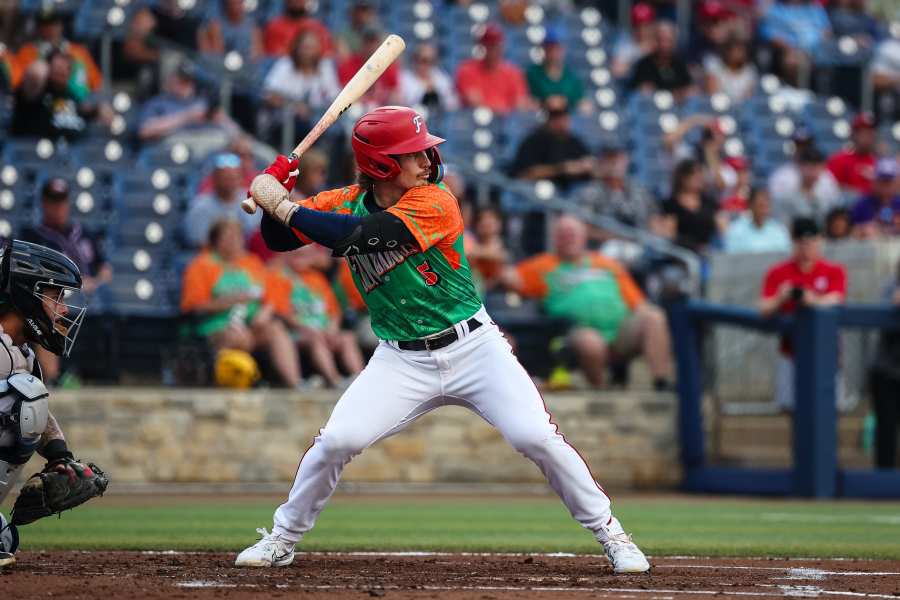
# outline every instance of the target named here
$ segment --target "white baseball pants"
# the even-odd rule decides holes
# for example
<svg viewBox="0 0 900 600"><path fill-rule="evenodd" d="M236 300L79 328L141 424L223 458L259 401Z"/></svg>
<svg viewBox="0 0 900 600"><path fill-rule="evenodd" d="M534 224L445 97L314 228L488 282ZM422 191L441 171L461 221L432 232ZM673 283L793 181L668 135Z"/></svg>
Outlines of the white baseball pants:
<svg viewBox="0 0 900 600"><path fill-rule="evenodd" d="M445 348L431 351L402 351L394 343L382 341L366 367L338 401L326 425L301 459L289 497L275 512L273 533L295 543L312 528L319 514L335 489L344 466L355 456L374 443L400 431L420 416L442 405L460 405L475 412L496 428L513 447L536 464L577 521L598 537L601 527L611 521L610 501L577 451L569 445L552 420L537 389L496 326L483 307L475 316L483 325L470 334L465 321L454 325L460 339Z"/></svg>

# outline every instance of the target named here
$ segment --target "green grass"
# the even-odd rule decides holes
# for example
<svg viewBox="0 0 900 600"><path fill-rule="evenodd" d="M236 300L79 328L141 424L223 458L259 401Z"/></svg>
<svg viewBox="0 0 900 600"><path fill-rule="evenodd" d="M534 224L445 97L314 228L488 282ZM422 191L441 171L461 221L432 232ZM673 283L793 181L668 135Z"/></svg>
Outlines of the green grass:
<svg viewBox="0 0 900 600"><path fill-rule="evenodd" d="M657 555L840 557L900 559L900 506L896 503L759 501L672 496L623 498L614 503L615 512L647 553ZM387 497L372 498L345 496L334 499L322 514L319 524L304 540L302 549L333 551L370 550L557 552L594 553L600 551L592 536L573 521L555 498ZM52 517L22 528L22 549L239 550L255 539L255 527L269 526L276 501L268 498L182 499L126 498L107 497L65 514L60 521Z"/></svg>

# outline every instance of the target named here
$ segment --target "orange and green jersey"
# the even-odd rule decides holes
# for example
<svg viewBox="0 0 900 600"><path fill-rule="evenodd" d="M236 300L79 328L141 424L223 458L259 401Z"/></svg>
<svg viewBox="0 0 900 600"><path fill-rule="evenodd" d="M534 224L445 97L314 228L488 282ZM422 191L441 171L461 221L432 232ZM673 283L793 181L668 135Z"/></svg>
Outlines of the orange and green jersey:
<svg viewBox="0 0 900 600"><path fill-rule="evenodd" d="M334 290L341 307L345 310L352 310L358 312L363 312L367 311L366 304L355 285L352 272L347 261L340 261L338 267L336 276Z"/></svg>
<svg viewBox="0 0 900 600"><path fill-rule="evenodd" d="M400 245L394 250L347 256L355 286L369 310L373 332L383 340L407 340L430 336L474 315L482 304L473 284L471 270L463 252L463 224L457 201L443 185L427 185L409 189L397 203L386 210L401 219L417 243ZM299 203L306 208L322 211L363 216L370 214L365 202L365 193L357 184L343 188L322 192ZM312 241L294 228L295 235L306 244Z"/></svg>
<svg viewBox="0 0 900 600"><path fill-rule="evenodd" d="M556 255L545 253L531 258L519 264L517 270L521 283L518 291L525 296L541 299L545 310L549 315L569 319L580 325L591 327L599 331L607 341L615 340L621 325L630 312L644 301L644 296L632 278L619 263L598 253L592 253L575 262L562 262Z"/></svg>
<svg viewBox="0 0 900 600"><path fill-rule="evenodd" d="M181 306L182 312L190 312L216 298L238 294L250 294L255 298L245 304L240 304L219 312L203 314L197 329L200 334L206 336L212 335L225 329L232 323L247 324L252 320L263 304L270 304L272 300L269 274L260 260L254 255L246 254L236 261L226 262L214 252L202 251L186 268L183 279Z"/></svg>

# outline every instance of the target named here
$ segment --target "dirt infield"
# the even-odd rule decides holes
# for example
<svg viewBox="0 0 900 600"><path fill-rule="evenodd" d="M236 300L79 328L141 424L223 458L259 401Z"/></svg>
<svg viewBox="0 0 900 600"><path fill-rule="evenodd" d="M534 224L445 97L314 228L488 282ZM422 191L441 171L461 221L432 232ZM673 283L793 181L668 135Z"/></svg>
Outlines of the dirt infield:
<svg viewBox="0 0 900 600"><path fill-rule="evenodd" d="M8 598L51 597L71 599L124 598L144 599L183 598L288 598L383 597L401 599L445 598L487 600L558 598L631 598L651 600L700 598L709 596L738 597L900 598L900 566L897 562L856 560L708 559L689 557L658 557L651 559L653 570L647 575L615 576L602 556L394 553L299 553L293 565L279 569L239 569L232 566L233 555L212 553L57 552L23 553L15 566L0 570L0 591Z"/></svg>

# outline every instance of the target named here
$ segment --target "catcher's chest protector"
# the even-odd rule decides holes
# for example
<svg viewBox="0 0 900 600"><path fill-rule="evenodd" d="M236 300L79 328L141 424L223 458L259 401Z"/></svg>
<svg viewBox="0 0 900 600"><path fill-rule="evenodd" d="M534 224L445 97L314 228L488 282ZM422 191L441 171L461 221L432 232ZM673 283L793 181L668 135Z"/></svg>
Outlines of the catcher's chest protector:
<svg viewBox="0 0 900 600"><path fill-rule="evenodd" d="M47 424L49 411L48 406L49 393L41 380L33 375L22 373L17 373L10 376L4 381L0 381L0 485L8 484L7 475L11 466L25 464L36 450Z"/></svg>

